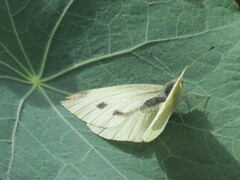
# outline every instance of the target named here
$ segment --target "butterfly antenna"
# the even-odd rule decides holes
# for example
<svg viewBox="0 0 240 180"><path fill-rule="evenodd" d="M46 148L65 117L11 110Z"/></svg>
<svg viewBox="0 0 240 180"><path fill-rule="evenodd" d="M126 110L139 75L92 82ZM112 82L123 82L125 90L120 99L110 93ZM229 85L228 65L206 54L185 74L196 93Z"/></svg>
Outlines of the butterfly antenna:
<svg viewBox="0 0 240 180"><path fill-rule="evenodd" d="M149 51L148 53L155 59L159 62L167 69L168 69L169 72L171 72L171 71L166 64L165 64L157 57L151 52Z"/></svg>
<svg viewBox="0 0 240 180"><path fill-rule="evenodd" d="M212 46L205 52L193 61L188 65L187 65L186 69L187 68L191 66L197 61L207 54L216 47L215 46L214 44L213 46Z"/></svg>

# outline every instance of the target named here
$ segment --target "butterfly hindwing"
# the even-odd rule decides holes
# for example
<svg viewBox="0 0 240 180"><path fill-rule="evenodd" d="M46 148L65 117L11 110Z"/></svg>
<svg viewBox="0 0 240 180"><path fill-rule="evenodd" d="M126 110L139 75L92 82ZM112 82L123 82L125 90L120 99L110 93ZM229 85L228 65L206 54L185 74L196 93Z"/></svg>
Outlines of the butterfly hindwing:
<svg viewBox="0 0 240 180"><path fill-rule="evenodd" d="M106 128L94 126L95 125L88 124L89 128L95 133L104 138L109 139L121 141L125 141L142 142L143 140L143 135L156 115L161 105L157 105L146 111L142 111L140 110L134 113L127 118L126 119L123 123L115 127L110 127Z"/></svg>

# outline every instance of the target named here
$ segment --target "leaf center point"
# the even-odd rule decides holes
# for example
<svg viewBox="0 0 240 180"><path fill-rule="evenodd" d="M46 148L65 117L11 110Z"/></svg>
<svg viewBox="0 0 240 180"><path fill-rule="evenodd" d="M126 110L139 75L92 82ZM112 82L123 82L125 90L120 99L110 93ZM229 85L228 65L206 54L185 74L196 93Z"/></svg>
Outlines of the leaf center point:
<svg viewBox="0 0 240 180"><path fill-rule="evenodd" d="M31 79L32 84L36 86L39 86L41 83L40 78L37 76L33 76Z"/></svg>

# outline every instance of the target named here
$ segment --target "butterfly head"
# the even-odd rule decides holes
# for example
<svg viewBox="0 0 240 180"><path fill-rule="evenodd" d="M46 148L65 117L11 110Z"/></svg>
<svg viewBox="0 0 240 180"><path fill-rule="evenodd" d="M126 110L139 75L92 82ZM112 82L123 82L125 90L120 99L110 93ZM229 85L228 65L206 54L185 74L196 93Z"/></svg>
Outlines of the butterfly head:
<svg viewBox="0 0 240 180"><path fill-rule="evenodd" d="M171 81L166 84L165 85L163 91L164 89L164 93L167 97L168 96L176 83L178 82L180 88L184 87L183 86L183 82L184 84L183 78L179 79L176 79Z"/></svg>

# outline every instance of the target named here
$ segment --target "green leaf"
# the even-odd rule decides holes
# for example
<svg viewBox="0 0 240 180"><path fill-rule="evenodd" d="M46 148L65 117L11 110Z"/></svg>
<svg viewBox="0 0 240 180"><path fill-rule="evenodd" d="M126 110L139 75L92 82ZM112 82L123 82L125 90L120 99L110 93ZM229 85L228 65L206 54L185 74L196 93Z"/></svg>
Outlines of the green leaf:
<svg viewBox="0 0 240 180"><path fill-rule="evenodd" d="M3 0L0 3L0 165L0 178L5 180L16 179L30 180L37 179L141 179L238 179L240 175L240 121L239 58L240 16L237 4L233 1L196 0L170 1L144 1L140 0L124 1L72 1L54 0L50 1L36 0L25 1ZM154 142L143 144L107 141L90 132L85 123L78 119L63 108L59 102L68 95L80 91L100 87L134 83L163 84L178 76L185 66L208 50L213 44L217 47L194 63L185 75L185 92L191 91L211 96L207 104L205 98L190 98L190 110L185 109L181 114L177 113L172 116L165 130ZM170 71L148 53L152 53L168 67ZM185 100L179 108L184 108Z"/></svg>

